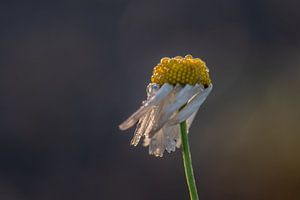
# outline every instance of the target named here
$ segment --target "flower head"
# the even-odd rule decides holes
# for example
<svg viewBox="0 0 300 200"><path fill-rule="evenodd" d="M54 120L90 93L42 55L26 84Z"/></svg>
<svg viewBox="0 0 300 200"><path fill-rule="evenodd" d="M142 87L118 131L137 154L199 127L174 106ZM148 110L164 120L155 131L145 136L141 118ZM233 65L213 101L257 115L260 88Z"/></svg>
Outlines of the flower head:
<svg viewBox="0 0 300 200"><path fill-rule="evenodd" d="M171 58L166 57L161 59L160 64L159 62L155 68L154 66L153 74L151 78L151 82L161 85L165 83L174 84L172 85L179 84L184 85L188 84L190 85L201 84L207 87L211 82L209 75L209 71L205 64L202 60L198 58L194 58L190 55L186 55L185 57L178 56Z"/></svg>
<svg viewBox="0 0 300 200"><path fill-rule="evenodd" d="M147 99L143 102L141 107L119 126L120 130L125 130L133 126L137 123L137 127L134 134L131 144L135 146L139 143L140 139L144 136L144 146L149 146L149 153L158 156L162 157L165 150L169 153L180 147L181 141L179 131L179 123L180 123L186 120L188 130L199 108L206 98L212 89L212 84L209 75L209 71L204 62L198 58L194 58L190 55L183 57L179 56L172 58L163 58L154 69L151 79L151 83L147 87Z"/></svg>

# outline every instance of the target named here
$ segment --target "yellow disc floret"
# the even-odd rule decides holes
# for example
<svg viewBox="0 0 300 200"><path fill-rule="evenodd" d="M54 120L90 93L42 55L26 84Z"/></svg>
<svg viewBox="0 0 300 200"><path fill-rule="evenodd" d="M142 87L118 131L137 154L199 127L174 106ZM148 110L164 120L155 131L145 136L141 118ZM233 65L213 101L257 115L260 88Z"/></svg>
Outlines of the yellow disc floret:
<svg viewBox="0 0 300 200"><path fill-rule="evenodd" d="M185 57L178 56L171 58L166 57L161 59L160 64L159 62L155 68L154 66L153 74L151 78L151 83L156 83L160 85L167 83L175 85L175 84L179 84L186 85L184 84L194 85L198 83L203 85L206 87L211 84L211 80L209 76L209 71L206 66L205 62L198 58L194 58L190 55L186 55Z"/></svg>

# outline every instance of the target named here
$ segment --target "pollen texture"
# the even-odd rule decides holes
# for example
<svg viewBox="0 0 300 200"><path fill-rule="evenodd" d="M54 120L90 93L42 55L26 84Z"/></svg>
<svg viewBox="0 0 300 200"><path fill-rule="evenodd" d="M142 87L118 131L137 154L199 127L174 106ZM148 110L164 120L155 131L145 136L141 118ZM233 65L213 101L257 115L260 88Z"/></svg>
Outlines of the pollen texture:
<svg viewBox="0 0 300 200"><path fill-rule="evenodd" d="M194 85L200 83L206 87L211 83L209 75L209 71L206 66L205 62L198 58L194 58L190 55L186 55L185 57L178 56L171 58L166 57L161 59L160 63L155 66L153 70L153 74L151 78L151 82L161 85L165 83L173 84L173 85L177 84L181 84L186 85L184 84Z"/></svg>

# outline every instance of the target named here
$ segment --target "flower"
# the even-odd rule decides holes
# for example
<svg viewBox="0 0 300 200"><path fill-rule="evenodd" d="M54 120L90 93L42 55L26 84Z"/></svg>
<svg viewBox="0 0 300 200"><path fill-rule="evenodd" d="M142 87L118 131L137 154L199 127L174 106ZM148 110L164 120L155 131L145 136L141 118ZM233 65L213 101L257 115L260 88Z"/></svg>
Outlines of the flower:
<svg viewBox="0 0 300 200"><path fill-rule="evenodd" d="M143 102L141 107L119 126L120 130L125 130L133 126L137 123L137 126L133 137L130 144L136 146L142 137L144 137L144 146L149 146L149 154L162 157L165 150L169 153L180 147L181 143L179 128L179 124L186 120L187 122L187 129L189 129L198 110L201 105L205 100L211 91L213 86L209 75L209 71L204 62L198 58L194 58L190 55L186 55L185 57L177 56L173 58L164 57L161 60L154 69L151 79L151 83L147 87L147 99Z"/></svg>

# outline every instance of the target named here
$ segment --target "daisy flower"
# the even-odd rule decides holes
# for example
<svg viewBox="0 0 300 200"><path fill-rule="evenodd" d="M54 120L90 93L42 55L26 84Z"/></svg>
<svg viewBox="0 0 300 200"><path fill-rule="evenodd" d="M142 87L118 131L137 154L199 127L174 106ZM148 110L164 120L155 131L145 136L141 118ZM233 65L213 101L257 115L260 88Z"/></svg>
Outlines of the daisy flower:
<svg viewBox="0 0 300 200"><path fill-rule="evenodd" d="M151 83L147 87L147 99L141 103L143 105L118 127L122 130L125 130L137 124L137 125L131 144L135 146L139 143L140 139L144 138L143 145L145 146L149 146L149 154L162 157L165 150L170 153L181 146L180 127L180 123L187 121L186 122L186 129L188 131L199 108L205 100L211 91L213 86L209 75L209 71L204 61L198 58L194 58L190 55L186 55L185 57L177 56L173 58L164 57L161 60L154 69L151 79Z"/></svg>

